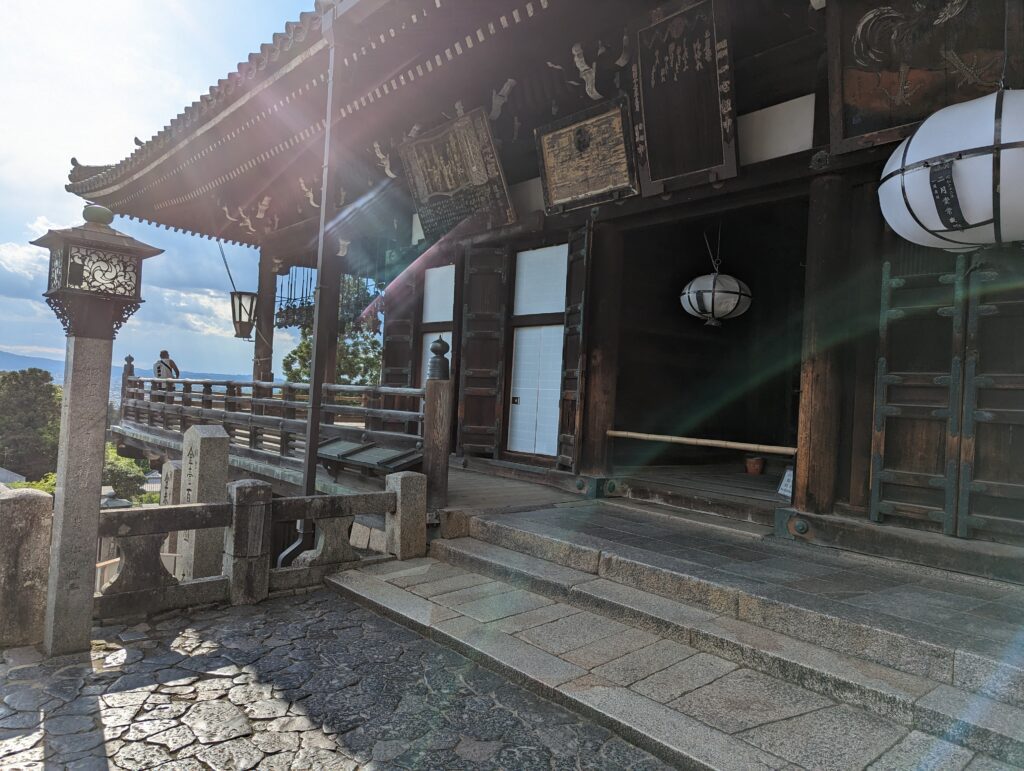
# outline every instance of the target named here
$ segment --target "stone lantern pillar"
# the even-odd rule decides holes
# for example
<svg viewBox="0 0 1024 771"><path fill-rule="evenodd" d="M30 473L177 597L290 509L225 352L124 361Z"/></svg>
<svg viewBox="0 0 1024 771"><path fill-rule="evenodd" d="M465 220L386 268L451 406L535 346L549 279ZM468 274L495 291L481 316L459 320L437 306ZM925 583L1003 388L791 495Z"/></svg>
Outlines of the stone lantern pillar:
<svg viewBox="0 0 1024 771"><path fill-rule="evenodd" d="M90 205L84 209L85 225L48 232L32 244L50 249L48 289L44 296L62 323L67 336L66 355L47 596L44 626L44 649L49 656L86 650L90 648L102 473L105 451L105 428L114 335L141 304L141 260L163 252L109 227L114 215L105 207Z"/></svg>

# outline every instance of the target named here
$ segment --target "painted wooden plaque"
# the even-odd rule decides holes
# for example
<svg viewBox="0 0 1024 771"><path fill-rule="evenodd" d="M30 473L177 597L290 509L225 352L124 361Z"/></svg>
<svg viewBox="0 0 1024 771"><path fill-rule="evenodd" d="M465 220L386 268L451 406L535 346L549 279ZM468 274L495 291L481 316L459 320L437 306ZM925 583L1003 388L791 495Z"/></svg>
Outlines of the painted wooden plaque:
<svg viewBox="0 0 1024 771"><path fill-rule="evenodd" d="M696 3L670 3L654 13L650 24L640 29L637 35L637 56L633 66L633 102L636 148L641 188L644 195L660 194L666 189L686 187L733 177L737 175L736 116L728 23L722 12L720 0L702 0Z"/></svg>
<svg viewBox="0 0 1024 771"><path fill-rule="evenodd" d="M1010 74L1014 74L1018 68L1020 13L1016 0L936 0L927 2L863 0L844 0L827 5L832 152L839 153L898 140L908 135L917 123L942 107L990 94L997 88L1003 68L1004 31L1008 20L1018 33L1007 36L1011 44Z"/></svg>
<svg viewBox="0 0 1024 771"><path fill-rule="evenodd" d="M623 101L598 106L537 130L536 134L546 209L548 213L557 213L635 195L638 191L627 108Z"/></svg>
<svg viewBox="0 0 1024 771"><path fill-rule="evenodd" d="M424 232L428 239L434 240L448 232L468 216L478 214L486 218L486 227L498 227L516 222L516 217L498 155L495 150L487 113L479 108L401 146L399 150Z"/></svg>

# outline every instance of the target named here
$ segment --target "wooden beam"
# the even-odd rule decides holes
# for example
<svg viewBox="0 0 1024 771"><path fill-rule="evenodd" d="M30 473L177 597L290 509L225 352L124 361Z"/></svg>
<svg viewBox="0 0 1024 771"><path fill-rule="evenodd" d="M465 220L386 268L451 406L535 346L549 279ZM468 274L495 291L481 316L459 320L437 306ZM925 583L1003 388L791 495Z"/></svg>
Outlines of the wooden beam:
<svg viewBox="0 0 1024 771"><path fill-rule="evenodd" d="M253 379L260 382L273 380L273 347L277 278L274 268L274 261L266 252L261 250L258 279L253 367Z"/></svg>
<svg viewBox="0 0 1024 771"><path fill-rule="evenodd" d="M877 196L878 183L869 183L854 190L854 211L856 216L852 224L850 264L855 271L850 313L851 319L856 320L856 330L859 334L853 341L852 362L852 377L853 401L850 431L850 471L849 502L851 506L866 507L869 499L872 422L874 403L875 372L879 345L878 323L884 226Z"/></svg>
<svg viewBox="0 0 1024 771"><path fill-rule="evenodd" d="M338 313L343 259L338 256L337 245L328 244L328 229L337 212L338 191L340 176L334 172L341 143L332 140L335 89L340 80L342 63L332 37L338 25L333 21L334 9L324 13L324 32L330 43L324 147L320 217L317 256L317 286L316 290L309 399L307 415L305 454L303 465L303 486L306 495L315 495L320 434L321 405L324 385L329 365L336 360Z"/></svg>
<svg viewBox="0 0 1024 771"><path fill-rule="evenodd" d="M834 505L837 470L841 399L841 381L837 345L841 339L842 313L840 276L846 262L847 220L847 181L840 175L825 175L814 179L811 185L805 277L804 321L797 459L794 487L794 505L797 510L815 513L829 513Z"/></svg>
<svg viewBox="0 0 1024 771"><path fill-rule="evenodd" d="M580 473L598 476L610 475L612 469L611 446L606 432L614 427L617 388L619 373L619 355L623 277L623 240L620 230L607 226L597 226L593 235L591 285L589 320L590 324L587 376L587 384L585 389Z"/></svg>

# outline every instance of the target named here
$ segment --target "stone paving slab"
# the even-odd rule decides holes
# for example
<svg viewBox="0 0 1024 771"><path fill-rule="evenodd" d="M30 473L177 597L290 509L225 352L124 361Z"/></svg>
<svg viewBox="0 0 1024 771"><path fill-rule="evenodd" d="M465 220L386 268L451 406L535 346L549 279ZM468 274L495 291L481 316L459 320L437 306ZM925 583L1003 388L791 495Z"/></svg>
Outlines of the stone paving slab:
<svg viewBox="0 0 1024 771"><path fill-rule="evenodd" d="M488 622L515 615L540 608L554 603L554 601L540 595L524 590L516 590L504 593L456 606L458 612L482 622Z"/></svg>
<svg viewBox="0 0 1024 771"><path fill-rule="evenodd" d="M695 650L671 640L662 639L651 645L594 668L593 673L618 685L627 686L644 679L681 661L696 654Z"/></svg>
<svg viewBox="0 0 1024 771"><path fill-rule="evenodd" d="M751 729L739 735L749 743L808 769L824 771L864 768L885 753L904 737L908 731L883 719L845 705L825 709Z"/></svg>
<svg viewBox="0 0 1024 771"><path fill-rule="evenodd" d="M971 751L933 736L916 731L912 731L900 742L869 766L870 771L904 771L908 769L930 769L934 771L960 771L968 766L972 758Z"/></svg>
<svg viewBox="0 0 1024 771"><path fill-rule="evenodd" d="M96 636L92 654L3 667L0 677L0 698L18 705L0 707L3 721L23 714L22 727L0 728L0 769L93 769L110 771L159 768L202 771L229 769L413 769L428 768L533 769L576 768L645 771L667 768L661 761L598 725L532 693L397 624L324 590L311 595L284 597L251 606L168 615L130 633L131 642L119 640L120 626ZM395 592L405 591L367 576Z"/></svg>
<svg viewBox="0 0 1024 771"><path fill-rule="evenodd" d="M725 675L712 683L684 695L669 704L673 708L690 715L713 727L730 734L768 723L821 709L832 704L831 700L794 685L748 669L742 669Z"/></svg>
<svg viewBox="0 0 1024 771"><path fill-rule="evenodd" d="M629 686L633 690L660 703L669 703L684 694L708 684L736 669L737 664L706 653L698 653Z"/></svg>
<svg viewBox="0 0 1024 771"><path fill-rule="evenodd" d="M609 636L627 631L628 626L589 612L584 612L570 616L518 633L517 637L553 654L562 654Z"/></svg>

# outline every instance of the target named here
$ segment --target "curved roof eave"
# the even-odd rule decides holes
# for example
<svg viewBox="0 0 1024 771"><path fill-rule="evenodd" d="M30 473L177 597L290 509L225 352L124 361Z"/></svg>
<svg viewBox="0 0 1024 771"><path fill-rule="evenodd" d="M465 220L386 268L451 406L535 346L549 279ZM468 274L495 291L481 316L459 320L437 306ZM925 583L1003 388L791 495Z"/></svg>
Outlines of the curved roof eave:
<svg viewBox="0 0 1024 771"><path fill-rule="evenodd" d="M251 53L246 61L240 62L236 71L221 79L196 101L188 106L146 142L140 142L138 148L126 158L115 164L102 166L85 166L73 158L66 191L88 199L91 194L108 195L117 188L157 165L182 146L237 106L246 102L265 87L324 45L320 30L322 0L316 0L316 10L302 13L298 21L287 23L284 32L275 34L272 42L263 44L258 52Z"/></svg>

